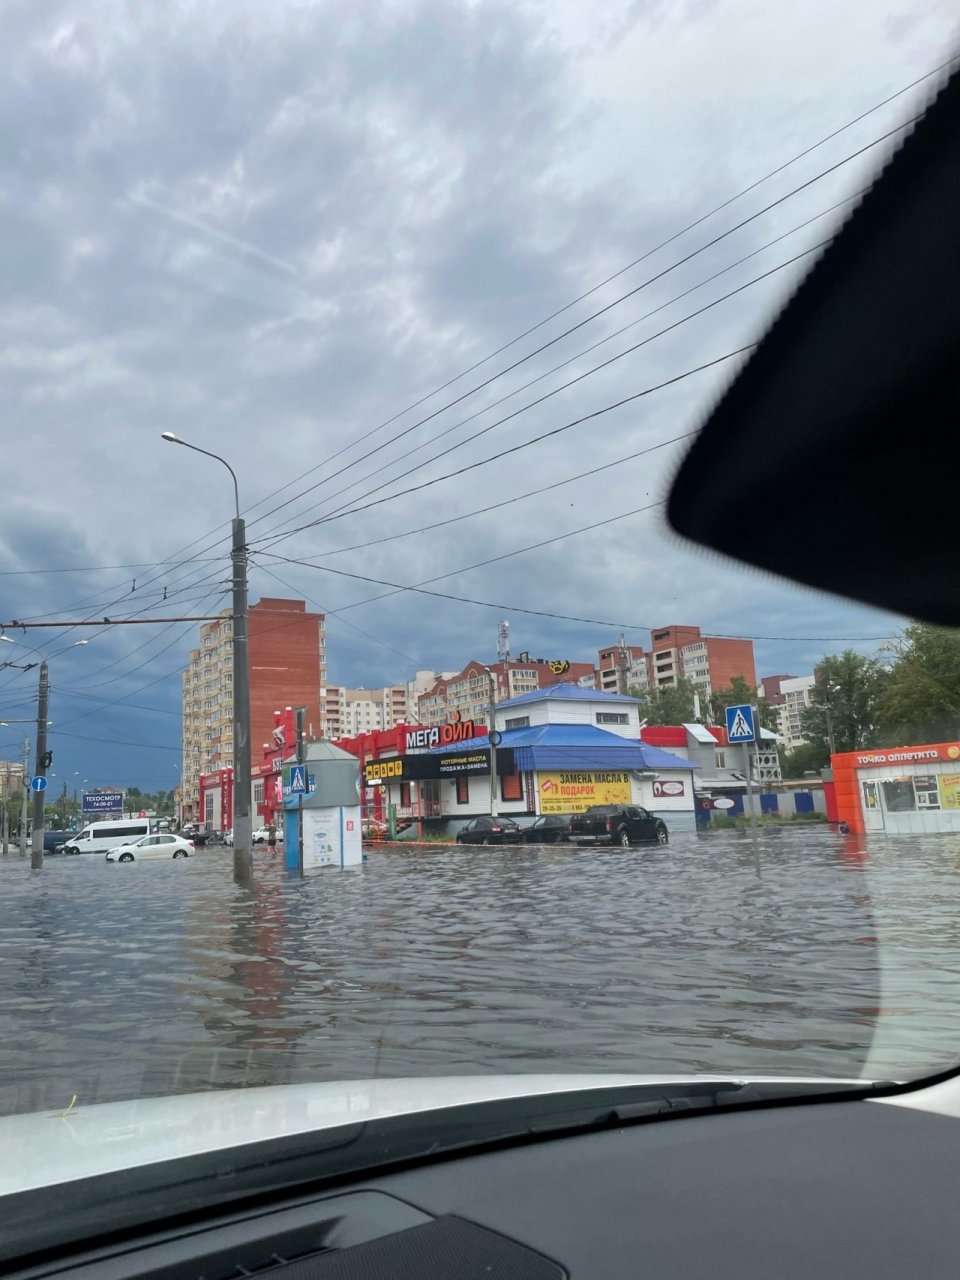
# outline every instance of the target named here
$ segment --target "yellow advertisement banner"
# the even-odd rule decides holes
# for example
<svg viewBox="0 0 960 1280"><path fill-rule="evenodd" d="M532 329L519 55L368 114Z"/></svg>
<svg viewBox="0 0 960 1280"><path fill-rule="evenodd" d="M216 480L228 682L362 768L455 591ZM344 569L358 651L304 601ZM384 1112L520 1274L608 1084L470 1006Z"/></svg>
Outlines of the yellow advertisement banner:
<svg viewBox="0 0 960 1280"><path fill-rule="evenodd" d="M545 772L538 775L539 806L541 814L553 814L582 812L592 805L609 804L629 804L632 800L630 777L626 772L601 772L575 773Z"/></svg>
<svg viewBox="0 0 960 1280"><path fill-rule="evenodd" d="M938 779L938 788L942 810L960 810L960 774L939 774Z"/></svg>

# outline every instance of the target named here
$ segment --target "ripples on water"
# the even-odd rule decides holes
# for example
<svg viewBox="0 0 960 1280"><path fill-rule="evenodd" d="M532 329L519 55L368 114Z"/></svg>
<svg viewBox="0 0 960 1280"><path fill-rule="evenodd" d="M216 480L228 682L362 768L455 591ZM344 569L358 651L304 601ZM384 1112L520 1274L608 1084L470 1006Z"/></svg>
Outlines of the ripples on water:
<svg viewBox="0 0 960 1280"><path fill-rule="evenodd" d="M39 874L13 854L0 859L0 1112L64 1106L74 1092L85 1103L219 1087L384 1076L541 1071L731 1072L860 1075L873 1043L870 1074L918 1074L960 1058L959 838L858 839L815 828L760 836L757 846L746 832L676 837L668 847L617 851L551 848L376 850L362 869L291 880L271 854L258 852L252 889L234 884L230 851L203 851L191 862L109 865L98 858L50 859Z"/></svg>

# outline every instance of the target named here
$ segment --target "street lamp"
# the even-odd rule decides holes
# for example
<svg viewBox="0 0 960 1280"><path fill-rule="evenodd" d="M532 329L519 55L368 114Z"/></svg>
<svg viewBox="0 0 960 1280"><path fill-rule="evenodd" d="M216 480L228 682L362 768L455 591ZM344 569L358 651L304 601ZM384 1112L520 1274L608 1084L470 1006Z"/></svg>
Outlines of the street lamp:
<svg viewBox="0 0 960 1280"><path fill-rule="evenodd" d="M828 702L824 702L827 725L827 730L828 742L831 758L836 752L832 711ZM827 694L839 692L841 685L835 684L827 686Z"/></svg>
<svg viewBox="0 0 960 1280"><path fill-rule="evenodd" d="M39 673L38 702L35 756L35 777L45 778L52 761L52 756L47 747L47 728L52 722L47 718L49 689L48 659L40 650L22 646L41 657ZM33 825L31 851L31 870L43 870L45 785L39 789L34 790L33 805ZM23 800L20 847L21 856L25 856L25 841L27 806L26 788ZM88 644L88 640L78 640L53 653L54 657L72 648ZM16 644L20 643L1 633L0 637L7 643ZM27 744L25 744L25 762L27 758Z"/></svg>
<svg viewBox="0 0 960 1280"><path fill-rule="evenodd" d="M233 611L234 786L233 791L234 866L236 878L247 879L252 871L252 846L250 730L250 699L247 631L247 553L244 522L240 513L238 481L234 470L223 457L185 441L172 432L166 431L160 434L165 441L183 446L213 459L224 465L232 477L235 499L235 517L232 523Z"/></svg>

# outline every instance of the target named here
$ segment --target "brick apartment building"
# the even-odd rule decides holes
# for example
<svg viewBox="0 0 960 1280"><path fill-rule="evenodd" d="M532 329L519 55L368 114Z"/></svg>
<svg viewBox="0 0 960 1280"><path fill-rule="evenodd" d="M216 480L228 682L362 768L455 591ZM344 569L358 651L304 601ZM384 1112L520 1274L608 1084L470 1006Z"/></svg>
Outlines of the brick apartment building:
<svg viewBox="0 0 960 1280"><path fill-rule="evenodd" d="M631 688L658 688L675 686L681 677L690 680L702 696L729 686L734 676L742 676L752 690L758 686L752 640L703 635L699 627L674 625L651 631L651 642L649 652L638 646L627 646L622 642L598 651L597 686L603 690L624 692Z"/></svg>
<svg viewBox="0 0 960 1280"><path fill-rule="evenodd" d="M437 680L419 699L419 721L425 725L436 725L448 722L457 711L462 719L470 719L488 726L491 694L491 683L488 669L495 678L497 702L562 682L577 684L585 677L594 677L594 666L589 663L550 661L543 658L531 659L528 653L523 653L515 660L502 660L486 664L472 660L459 673Z"/></svg>
<svg viewBox="0 0 960 1280"><path fill-rule="evenodd" d="M265 597L248 609L251 756L255 761L273 732L275 711L290 705L306 705L308 722L318 734L322 725L321 689L326 685L325 615L308 611L303 600ZM234 757L233 724L233 624L229 610L219 620L201 626L199 647L191 651L183 675L183 767L181 789L181 813L184 821L198 820L199 775L232 768Z"/></svg>

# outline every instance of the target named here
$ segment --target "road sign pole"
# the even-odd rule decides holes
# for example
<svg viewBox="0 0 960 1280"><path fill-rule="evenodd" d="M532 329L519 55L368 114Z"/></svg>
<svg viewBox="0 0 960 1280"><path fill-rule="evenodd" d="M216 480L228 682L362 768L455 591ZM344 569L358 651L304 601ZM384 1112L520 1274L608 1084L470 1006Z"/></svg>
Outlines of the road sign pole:
<svg viewBox="0 0 960 1280"><path fill-rule="evenodd" d="M48 669L46 659L40 664L38 699L38 707L35 762L36 776L45 778L46 770L48 698L49 692ZM31 869L38 870L43 868L45 789L39 789L34 791L32 844L31 849Z"/></svg>

